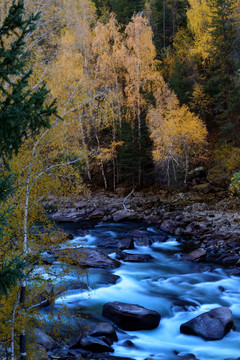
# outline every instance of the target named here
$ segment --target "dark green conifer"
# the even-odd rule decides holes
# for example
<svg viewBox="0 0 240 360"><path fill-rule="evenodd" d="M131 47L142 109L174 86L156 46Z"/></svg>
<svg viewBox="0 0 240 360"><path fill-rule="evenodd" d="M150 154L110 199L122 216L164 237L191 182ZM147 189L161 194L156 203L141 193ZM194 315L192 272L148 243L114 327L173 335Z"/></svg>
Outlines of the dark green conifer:
<svg viewBox="0 0 240 360"><path fill-rule="evenodd" d="M29 87L29 81L33 70L27 68L28 54L25 46L27 37L31 36L36 27L36 23L39 18L39 14L29 16L26 19L23 0L13 1L10 7L7 15L0 29L0 164L1 168L0 179L0 205L7 197L12 190L12 183L11 178L5 177L3 167L7 165L8 158L17 152L25 138L36 135L43 127L50 127L50 117L56 114L56 110L55 101L47 103L48 90L44 84L34 90ZM14 259L9 262L5 261L1 265L0 274L0 293L6 293L11 286L23 275L22 271L23 265L19 260ZM3 234L1 230L7 221L7 217L5 213L0 213L0 240Z"/></svg>
<svg viewBox="0 0 240 360"><path fill-rule="evenodd" d="M209 55L206 72L206 88L214 101L214 112L220 128L220 132L226 136L227 134L237 135L236 126L238 126L240 109L240 97L239 76L238 72L239 64L239 55L240 45L239 34L237 26L237 20L235 16L235 8L232 1L228 0L211 0L212 14L211 32L212 38L212 50ZM237 141L240 142L240 137Z"/></svg>

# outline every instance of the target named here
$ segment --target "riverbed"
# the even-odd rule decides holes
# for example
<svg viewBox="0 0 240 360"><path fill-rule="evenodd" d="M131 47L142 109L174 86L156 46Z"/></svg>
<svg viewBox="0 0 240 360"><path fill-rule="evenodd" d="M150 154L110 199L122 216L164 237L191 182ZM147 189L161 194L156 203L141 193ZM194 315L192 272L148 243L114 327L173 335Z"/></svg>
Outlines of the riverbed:
<svg viewBox="0 0 240 360"><path fill-rule="evenodd" d="M108 240L128 237L132 230L137 230L146 235L152 242L151 246L135 246L133 250L125 250L125 252L150 255L154 258L148 263L137 263L123 262L119 268L114 270L91 269L88 276L90 290L76 289L65 293L55 301L55 311L60 310L62 306L67 306L72 312L77 311L89 316L92 321L110 321L102 317L102 309L104 304L110 301L119 301L139 305L159 312L162 318L157 329L144 331L118 331L119 341L113 345L114 351L114 356L125 356L138 360L142 360L151 356L154 360L178 359L181 355L192 353L200 360L224 360L240 357L240 278L236 276L229 276L226 270L218 265L203 263L184 262L180 260L181 244L181 239L170 235L163 239L163 232L156 227L144 224L130 223L101 223L88 225L78 224L66 224L64 229L73 235L73 239L66 242L62 247L67 248L74 248L80 246L98 248L100 243ZM232 311L236 331L231 330L221 341L206 341L198 337L181 334L179 329L181 324L203 313L219 306L226 306ZM114 284L109 284L108 278L110 273L118 279ZM116 257L115 250L105 249L112 258ZM126 343L126 339L132 341Z"/></svg>

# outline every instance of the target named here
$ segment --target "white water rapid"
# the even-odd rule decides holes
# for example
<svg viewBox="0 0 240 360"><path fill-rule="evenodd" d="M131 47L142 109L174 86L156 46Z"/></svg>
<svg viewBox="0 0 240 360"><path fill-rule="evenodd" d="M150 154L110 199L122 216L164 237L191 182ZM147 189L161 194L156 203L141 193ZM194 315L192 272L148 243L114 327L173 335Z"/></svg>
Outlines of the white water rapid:
<svg viewBox="0 0 240 360"><path fill-rule="evenodd" d="M145 331L129 331L118 333L119 341L114 344L114 356L125 356L138 360L142 360L148 357L152 357L156 360L169 360L178 358L186 353L192 353L200 360L223 360L240 357L240 277L227 275L225 270L216 265L187 263L179 260L180 244L174 237L169 237L165 242L153 242L153 246L135 246L134 250L126 250L126 252L135 253L150 254L154 259L148 263L124 263L111 273L120 277L116 284L103 284L98 278L106 276L109 271L93 269L89 272L91 291L74 290L57 299L55 305L58 310L63 305L89 315L97 320L101 319L102 308L105 303L111 301L118 301L136 304L158 311L163 316L157 329ZM232 310L236 331L231 330L221 341L206 341L195 336L184 335L179 332L180 325L202 313L220 306L225 306ZM151 238L157 239L161 232L156 229L139 224L100 224L90 227L88 235L79 235L77 226L73 229L74 239L67 242L64 247L74 247L81 243L88 247L97 247L97 243L106 239L122 238L127 237L127 233L134 229L142 231ZM123 344L125 340L131 340L135 347L127 347ZM114 258L115 252L109 255Z"/></svg>

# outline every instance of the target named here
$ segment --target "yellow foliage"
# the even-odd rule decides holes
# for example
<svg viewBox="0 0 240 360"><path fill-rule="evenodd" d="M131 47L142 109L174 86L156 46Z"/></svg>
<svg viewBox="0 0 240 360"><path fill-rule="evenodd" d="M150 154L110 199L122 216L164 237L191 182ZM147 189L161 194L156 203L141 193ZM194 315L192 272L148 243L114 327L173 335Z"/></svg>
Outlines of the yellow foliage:
<svg viewBox="0 0 240 360"><path fill-rule="evenodd" d="M207 57L211 48L211 34L209 30L211 23L212 10L209 1L205 0L189 0L189 4L190 6L187 12L188 25L194 36L194 43L195 41L194 47L191 48L191 55L200 55L204 60Z"/></svg>
<svg viewBox="0 0 240 360"><path fill-rule="evenodd" d="M126 38L125 52L123 54L124 63L126 70L126 85L125 90L126 98L126 102L128 110L128 116L129 120L134 120L134 116L139 118L139 112L145 105L145 101L141 92L147 84L150 79L155 68L155 64L154 60L156 56L156 50L153 41L153 33L146 19L139 15L137 15L132 18L132 22L129 23L125 30Z"/></svg>
<svg viewBox="0 0 240 360"><path fill-rule="evenodd" d="M201 154L203 149L207 144L206 140L207 134L206 127L202 121L190 111L186 105L180 106L175 94L170 90L164 81L160 76L155 90L156 108L152 108L149 112L147 117L150 131L150 135L154 144L153 157L156 162L166 162L173 161L178 166L182 166L183 161L189 161L188 158L196 157Z"/></svg>
<svg viewBox="0 0 240 360"><path fill-rule="evenodd" d="M240 148L231 146L230 144L223 144L215 149L211 168L208 174L209 181L210 181L224 187L228 186L230 180L234 173L239 171L240 167Z"/></svg>

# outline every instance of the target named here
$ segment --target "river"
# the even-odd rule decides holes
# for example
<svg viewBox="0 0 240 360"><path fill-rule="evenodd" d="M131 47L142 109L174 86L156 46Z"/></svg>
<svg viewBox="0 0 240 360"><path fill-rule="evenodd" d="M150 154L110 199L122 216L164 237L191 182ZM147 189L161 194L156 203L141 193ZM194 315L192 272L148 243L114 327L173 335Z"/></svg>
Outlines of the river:
<svg viewBox="0 0 240 360"><path fill-rule="evenodd" d="M212 264L199 264L179 261L179 254L182 246L177 238L170 236L164 242L156 240L163 233L158 229L147 224L121 223L100 223L93 225L89 225L87 233L81 233L82 224L66 224L65 229L75 237L65 243L63 247L76 247L80 245L97 248L99 243L108 239L125 238L131 230L136 229L148 235L153 241L152 246L135 246L134 250L125 250L125 252L150 254L154 259L147 263L137 263L123 262L119 268L110 272L119 277L115 284L108 284L109 271L105 270L91 269L89 273L89 281L90 291L80 289L68 292L55 301L55 309L59 310L62 306L66 306L73 311L76 310L88 315L93 322L104 320L101 315L103 305L110 301L118 301L136 304L158 311L163 316L157 329L145 331L127 331L118 333L119 341L113 345L114 349L114 356L126 356L138 360L142 360L148 357L152 357L156 360L179 359L179 356L189 353L193 354L200 360L223 360L240 357L240 278L235 276L229 276L223 268ZM220 306L225 306L231 309L237 331L231 330L221 341L205 341L198 337L181 334L179 330L181 324L193 318L202 313ZM125 340L131 340L134 346L130 347L126 346ZM109 254L115 258L115 251Z"/></svg>

